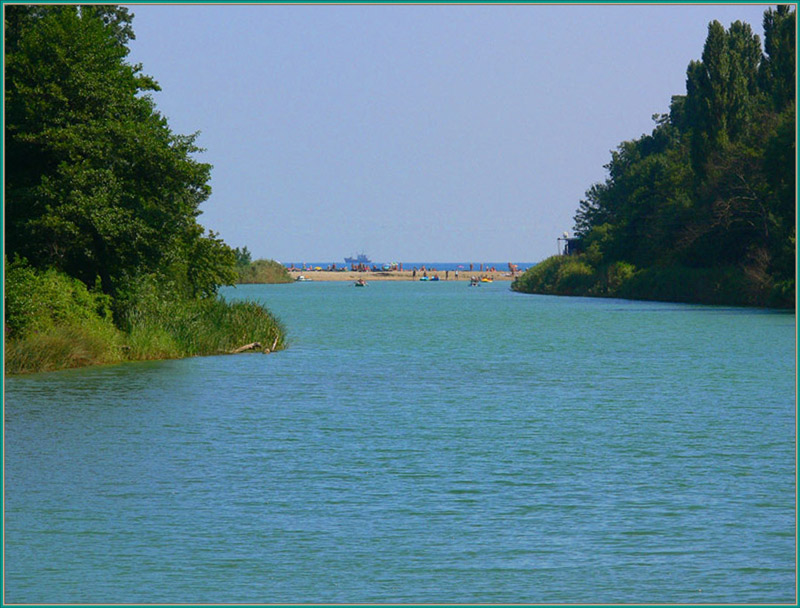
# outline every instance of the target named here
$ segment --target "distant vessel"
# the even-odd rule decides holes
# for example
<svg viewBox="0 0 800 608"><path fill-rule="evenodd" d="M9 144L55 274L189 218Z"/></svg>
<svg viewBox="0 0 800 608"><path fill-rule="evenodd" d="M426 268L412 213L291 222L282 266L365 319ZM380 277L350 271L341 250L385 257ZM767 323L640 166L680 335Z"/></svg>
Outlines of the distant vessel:
<svg viewBox="0 0 800 608"><path fill-rule="evenodd" d="M355 257L345 257L345 263L351 265L357 265L361 264L368 265L373 263L364 253L360 253Z"/></svg>

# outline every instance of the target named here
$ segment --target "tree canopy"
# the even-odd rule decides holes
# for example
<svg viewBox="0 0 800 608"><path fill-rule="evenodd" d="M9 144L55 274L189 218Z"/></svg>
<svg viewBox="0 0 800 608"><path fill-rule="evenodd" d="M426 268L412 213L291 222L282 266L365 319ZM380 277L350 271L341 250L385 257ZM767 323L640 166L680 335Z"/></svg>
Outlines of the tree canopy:
<svg viewBox="0 0 800 608"><path fill-rule="evenodd" d="M207 234L197 221L200 204L209 197L210 165L195 160L197 135L176 135L154 105L150 92L159 90L157 82L126 61L129 40L133 39L132 16L126 8L117 6L40 6L8 5L5 9L6 254L26 259L34 268L54 268L93 286L98 276L104 292L114 295L140 276L157 276L191 297L213 294L218 286L235 280L233 251L213 233Z"/></svg>
<svg viewBox="0 0 800 608"><path fill-rule="evenodd" d="M718 21L710 23L701 59L688 64L685 95L673 96L668 115L656 115L653 132L623 143L612 153L606 181L589 187L575 217L575 233L582 238L590 261L599 266L622 262L641 267L679 265L697 268L737 266L788 293L794 293L796 240L795 103L795 12L785 5L764 12L765 48L747 23L735 22L726 30Z"/></svg>

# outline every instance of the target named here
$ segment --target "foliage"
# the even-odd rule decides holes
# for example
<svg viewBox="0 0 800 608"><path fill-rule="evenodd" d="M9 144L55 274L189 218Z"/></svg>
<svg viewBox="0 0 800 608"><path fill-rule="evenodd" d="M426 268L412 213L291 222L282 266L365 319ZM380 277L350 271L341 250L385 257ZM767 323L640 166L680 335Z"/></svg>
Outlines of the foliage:
<svg viewBox="0 0 800 608"><path fill-rule="evenodd" d="M204 294L233 279L233 256L213 234L206 236L196 220L200 205L209 195L210 165L194 160L196 135L185 136L172 133L165 118L158 113L148 92L159 89L153 78L141 74L141 66L126 63L127 41L132 37L131 16L124 7L71 6L32 7L13 5L6 7L6 64L5 87L6 125L6 252L27 258L35 268L56 268L91 285L99 275L104 293L115 294L135 273L186 273L174 278L193 292Z"/></svg>
<svg viewBox="0 0 800 608"><path fill-rule="evenodd" d="M597 290L597 274L595 270L586 260L585 256L553 256L528 269L512 283L512 290L530 293L544 293L558 295L583 295L594 294Z"/></svg>
<svg viewBox="0 0 800 608"><path fill-rule="evenodd" d="M8 337L15 337L32 333L45 333L60 325L111 325L110 298L97 289L90 291L82 282L51 269L44 271L37 271L18 259L11 264L5 259L5 330Z"/></svg>
<svg viewBox="0 0 800 608"><path fill-rule="evenodd" d="M111 317L110 298L98 289L90 290L80 281L53 270L37 271L18 259L9 264L5 259L5 370L10 373L58 369L91 363L110 363L121 359L121 335L114 325Z"/></svg>
<svg viewBox="0 0 800 608"><path fill-rule="evenodd" d="M242 345L258 342L265 348L273 351L282 349L285 345L285 330L279 321L260 305L252 302L226 302L219 298L177 300L162 297L158 288L150 283L149 288L143 289L123 313L121 324L127 335L131 359L168 358L227 353Z"/></svg>
<svg viewBox="0 0 800 608"><path fill-rule="evenodd" d="M246 284L251 283L268 284L293 282L285 266L273 260L260 259L247 265L241 265L237 268L238 272L238 283Z"/></svg>
<svg viewBox="0 0 800 608"><path fill-rule="evenodd" d="M85 365L114 363L129 360L156 359L227 353L245 344L259 341L266 350L279 350L285 347L285 331L280 322L261 306L252 302L226 302L217 297L199 298L175 298L156 277L139 277L133 290L113 302L120 320L118 329L112 321L110 297L98 290L90 291L78 280L52 269L39 271L18 260L6 266L6 345L5 371L10 374L61 369Z"/></svg>
<svg viewBox="0 0 800 608"><path fill-rule="evenodd" d="M233 250L236 258L236 265L238 271L241 267L245 267L251 264L252 260L250 251L248 249L246 245L240 250L238 247Z"/></svg>
<svg viewBox="0 0 800 608"><path fill-rule="evenodd" d="M575 235L584 239L587 263L600 270L621 262L641 269L660 268L638 276L642 286L647 276L659 277L668 282L680 275L687 278L693 269L713 269L709 276L727 276L731 271L747 276L737 285L750 291L731 299L750 302L778 301L793 307L796 251L795 52L795 12L784 6L765 11L765 54L759 39L747 24L735 22L727 30L717 22L710 23L701 60L691 62L687 70L687 95L672 97L669 114L654 116L656 125L651 134L618 145L607 166L608 179L589 188L575 215ZM612 293L618 289L619 276L608 275ZM782 294L765 298L766 293Z"/></svg>
<svg viewBox="0 0 800 608"><path fill-rule="evenodd" d="M695 268L677 265L651 267L640 269L626 262L617 262L597 268L593 267L584 256L554 256L530 268L512 283L512 289L519 292L558 295L579 295L726 305L753 306L787 306L787 299L794 296L786 293L786 285L773 285L769 278L764 283L765 275L753 271L745 272L735 266L708 268Z"/></svg>
<svg viewBox="0 0 800 608"><path fill-rule="evenodd" d="M236 283L236 261L249 251L237 252L198 223L199 205L209 197L210 165L195 160L197 135L176 135L156 108L149 92L160 90L157 82L126 61L128 42L134 38L131 14L122 6L33 5L7 5L4 12L5 88L5 240L6 372L14 373L134 359L228 352L244 338L283 347L283 328L266 310L254 304L228 304L217 299L218 286Z"/></svg>

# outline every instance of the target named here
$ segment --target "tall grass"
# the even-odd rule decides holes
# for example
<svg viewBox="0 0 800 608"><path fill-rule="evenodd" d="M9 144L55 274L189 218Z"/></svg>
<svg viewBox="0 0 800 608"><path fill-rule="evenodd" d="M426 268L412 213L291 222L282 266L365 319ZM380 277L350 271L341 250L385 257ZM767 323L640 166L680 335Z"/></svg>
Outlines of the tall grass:
<svg viewBox="0 0 800 608"><path fill-rule="evenodd" d="M94 323L70 324L52 327L45 332L34 331L29 334L13 339L6 339L4 368L6 373L15 374L48 371L91 365L115 363L126 359L122 347L122 334L110 322Z"/></svg>
<svg viewBox="0 0 800 608"><path fill-rule="evenodd" d="M286 347L284 327L270 312L255 302L229 302L217 297L198 299L177 296L163 285L148 279L140 281L126 295L112 302L106 295L90 291L81 282L54 271L37 271L22 264L14 263L6 266L5 301L5 372L12 375L134 360L160 359L229 353L246 344L259 343L261 350L276 351ZM111 304L117 308L116 323L112 320Z"/></svg>
<svg viewBox="0 0 800 608"><path fill-rule="evenodd" d="M195 301L165 301L158 304L131 310L124 322L127 334L128 356L133 359L157 359L228 353L241 346L257 342L261 344L261 348L275 351L285 348L285 331L282 325L272 314L257 303L244 301L230 303L218 298Z"/></svg>

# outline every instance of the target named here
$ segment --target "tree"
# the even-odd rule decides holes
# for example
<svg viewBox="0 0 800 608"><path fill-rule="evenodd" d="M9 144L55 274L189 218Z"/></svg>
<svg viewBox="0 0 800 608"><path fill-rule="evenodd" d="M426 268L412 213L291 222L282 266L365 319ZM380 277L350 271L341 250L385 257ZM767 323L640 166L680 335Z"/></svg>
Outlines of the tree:
<svg viewBox="0 0 800 608"><path fill-rule="evenodd" d="M246 245L240 250L238 247L233 250L236 257L236 263L237 267L244 267L249 266L252 262L251 254Z"/></svg>
<svg viewBox="0 0 800 608"><path fill-rule="evenodd" d="M781 111L795 100L796 80L796 12L790 10L788 5L779 5L776 10L769 9L764 13L763 24L765 36L765 50L766 54L760 66L759 75L762 89L769 95L776 111Z"/></svg>
<svg viewBox="0 0 800 608"><path fill-rule="evenodd" d="M621 144L611 154L606 182L592 186L581 201L575 219L575 233L585 239L585 247L593 264L601 266L621 261L641 268L673 264L703 268L737 267L766 289L773 283L783 285L782 297L793 292L796 207L794 68L795 13L784 6L764 13L766 53L762 54L760 40L746 23L734 22L727 31L716 21L710 24L700 61L692 61L687 68L687 95L672 97L669 115L654 115L656 125L651 134Z"/></svg>
<svg viewBox="0 0 800 608"><path fill-rule="evenodd" d="M196 221L200 205L209 195L210 165L194 160L196 135L183 136L173 133L147 93L159 88L153 79L141 73L141 66L126 63L127 43L133 36L130 14L122 7L94 6L62 6L32 7L13 5L6 7L6 251L26 258L36 268L56 268L91 285L99 275L105 293L114 294L124 282L139 274L167 273L181 266L187 273L192 264L175 265L174 261L198 251L221 250L220 240L205 234ZM232 255L211 256L217 263L233 265ZM221 269L210 274L222 281L230 274ZM196 289L207 294L206 283ZM184 277L183 283L192 284L194 280Z"/></svg>

